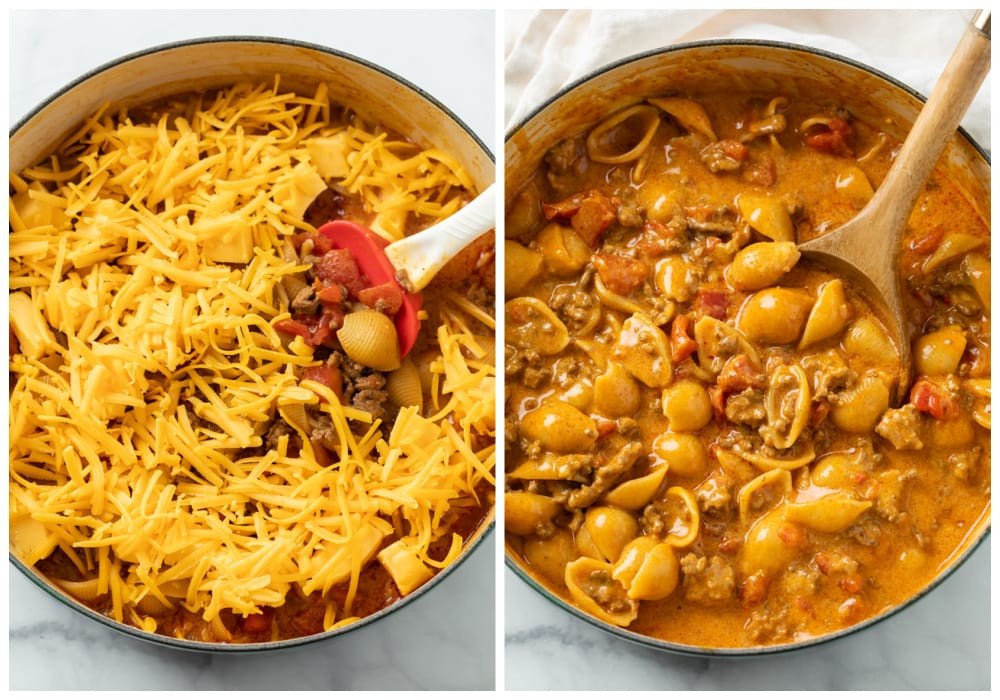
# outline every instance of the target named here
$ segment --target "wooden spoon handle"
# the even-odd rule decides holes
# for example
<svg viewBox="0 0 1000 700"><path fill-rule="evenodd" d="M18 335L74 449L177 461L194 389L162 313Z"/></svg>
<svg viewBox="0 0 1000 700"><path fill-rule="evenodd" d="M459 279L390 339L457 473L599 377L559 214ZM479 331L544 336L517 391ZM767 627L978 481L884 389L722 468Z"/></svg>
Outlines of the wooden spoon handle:
<svg viewBox="0 0 1000 700"><path fill-rule="evenodd" d="M895 233L898 242L921 189L934 167L946 144L956 130L990 68L990 10L981 10L969 25L900 150L892 166L868 208L882 212L883 220L872 224L880 225L879 230ZM892 202L892 206L877 206L880 201Z"/></svg>

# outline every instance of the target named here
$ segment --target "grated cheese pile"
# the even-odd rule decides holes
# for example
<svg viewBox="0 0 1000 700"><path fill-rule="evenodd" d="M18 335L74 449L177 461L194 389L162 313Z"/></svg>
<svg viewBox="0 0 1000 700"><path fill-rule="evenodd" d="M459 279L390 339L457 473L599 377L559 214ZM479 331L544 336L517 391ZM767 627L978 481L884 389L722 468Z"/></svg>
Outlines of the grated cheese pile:
<svg viewBox="0 0 1000 700"><path fill-rule="evenodd" d="M494 481L494 367L468 323L472 317L492 327L492 316L461 297L436 330L441 353L431 367L434 415L424 418L414 407L402 409L388 436L368 413L341 404L328 388L296 377L314 362L311 349L298 340L284 347L269 321L282 310L281 277L303 268L280 254L285 236L312 228L301 219L311 200L331 182L364 198L374 227L389 237L402 236L411 217L444 218L457 209L472 182L449 156L366 131L357 119L339 126L323 86L310 98L281 91L274 85L245 85L165 105L149 123L105 107L92 116L51 159L10 178L10 321L19 352L11 356L10 477L11 548L29 566L61 549L86 579L70 587L86 602L106 600L112 617L155 632L155 615L181 605L210 622L218 638L228 638L219 611L245 615L282 604L294 585L307 595L346 582L350 585L344 611L327 602L326 628L349 622L361 567L377 556L405 595L459 555L463 541L454 534L449 554L437 562L428 555L429 544L448 535L448 508L474 498L477 484ZM329 414L340 441L337 461L325 468L313 459L303 420L305 406ZM287 435L267 450L262 435L278 414L303 435L302 453L289 450Z"/></svg>

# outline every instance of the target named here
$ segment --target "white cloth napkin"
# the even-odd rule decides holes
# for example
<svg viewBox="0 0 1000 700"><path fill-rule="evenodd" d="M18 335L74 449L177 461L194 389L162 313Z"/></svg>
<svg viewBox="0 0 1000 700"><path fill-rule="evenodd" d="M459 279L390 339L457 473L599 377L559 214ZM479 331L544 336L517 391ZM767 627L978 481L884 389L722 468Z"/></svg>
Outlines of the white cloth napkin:
<svg viewBox="0 0 1000 700"><path fill-rule="evenodd" d="M573 81L614 60L663 46L692 41L726 38L779 40L823 49L875 67L925 94L929 94L974 12L967 10L575 10L512 11L505 14L505 119L508 128L521 120L534 108ZM962 124L983 148L990 148L990 80L988 76Z"/></svg>

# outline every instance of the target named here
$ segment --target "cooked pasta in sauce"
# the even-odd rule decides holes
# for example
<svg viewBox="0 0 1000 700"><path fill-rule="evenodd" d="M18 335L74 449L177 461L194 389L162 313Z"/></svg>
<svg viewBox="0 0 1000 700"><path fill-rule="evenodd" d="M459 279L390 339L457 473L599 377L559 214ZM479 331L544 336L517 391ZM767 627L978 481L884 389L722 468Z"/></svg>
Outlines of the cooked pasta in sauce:
<svg viewBox="0 0 1000 700"><path fill-rule="evenodd" d="M826 634L870 618L909 599L938 575L990 513L990 261L988 224L939 169L927 183L907 227L900 261L915 369L908 386L898 387L898 348L870 307L846 281L801 257L796 244L834 229L862 208L885 175L898 143L840 106L781 96L733 93L655 97L610 115L587 131L553 145L531 179L508 202L506 236L506 429L505 517L508 551L535 579L590 616L650 637L698 647L732 648L783 644Z"/></svg>
<svg viewBox="0 0 1000 700"><path fill-rule="evenodd" d="M443 270L425 293L418 337L405 339L399 318L405 304L420 305L393 280L376 278L361 249L339 244L323 227L330 219L349 219L372 228L372 246L403 237L449 216L473 196L473 182L452 156L408 142L332 101L322 85L306 95L285 90L275 81L188 94L133 108L104 106L47 159L11 177L10 294L10 523L12 552L78 600L113 619L162 635L204 642L267 642L322 633L372 614L409 594L457 559L491 514L494 482L493 245L486 235Z"/></svg>

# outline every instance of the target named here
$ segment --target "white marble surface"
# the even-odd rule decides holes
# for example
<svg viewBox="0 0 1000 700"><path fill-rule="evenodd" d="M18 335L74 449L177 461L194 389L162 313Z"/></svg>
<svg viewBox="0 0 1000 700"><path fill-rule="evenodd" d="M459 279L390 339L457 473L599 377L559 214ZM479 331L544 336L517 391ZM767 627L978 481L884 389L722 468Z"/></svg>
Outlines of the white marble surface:
<svg viewBox="0 0 1000 700"><path fill-rule="evenodd" d="M926 597L895 616L853 636L805 651L756 659L704 659L667 654L626 642L586 623L542 598L511 571L505 572L505 687L509 689L652 689L704 690L983 689L990 688L990 543L988 539L957 572ZM506 60L505 116L509 125L524 116L536 102L563 85L616 58L671 43L726 37L781 39L825 48L874 65L928 94L971 13L967 11L925 11L895 14L769 11L691 11L630 13L581 10L507 13L504 24ZM964 124L984 147L990 148L989 78Z"/></svg>
<svg viewBox="0 0 1000 700"><path fill-rule="evenodd" d="M11 689L190 689L213 690L433 689L486 689L494 687L494 652L495 536L491 534L460 568L431 591L385 619L334 640L278 653L223 657L168 650L109 631L52 600L11 566L9 596L10 606L9 675ZM331 46L375 62L416 83L452 109L495 153L494 12L325 12L249 11L155 11L15 12L10 15L10 119L13 124L45 98L82 73L129 52L172 41L219 35L261 35L283 37Z"/></svg>

